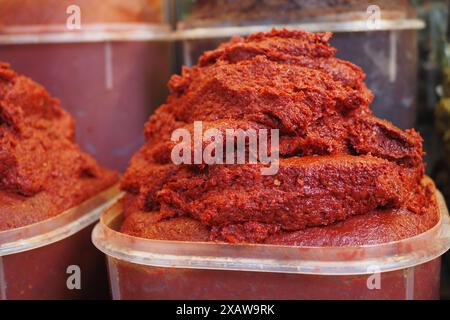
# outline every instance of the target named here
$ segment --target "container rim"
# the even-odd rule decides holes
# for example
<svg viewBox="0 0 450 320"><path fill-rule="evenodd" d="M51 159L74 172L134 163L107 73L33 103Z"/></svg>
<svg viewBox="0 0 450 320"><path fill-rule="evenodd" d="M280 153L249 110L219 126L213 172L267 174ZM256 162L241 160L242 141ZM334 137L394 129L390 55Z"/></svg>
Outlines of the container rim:
<svg viewBox="0 0 450 320"><path fill-rule="evenodd" d="M349 275L370 274L376 272L388 272L412 267L438 258L450 248L450 219L444 199L440 192L436 191L440 215L440 221L429 230L416 236L402 240L383 244L354 247L304 247L269 245L253 244L237 244L202 242L190 242L153 240L135 237L120 233L111 227L122 215L122 206L120 201L103 213L92 234L92 239L95 246L108 256L126 262L154 267L222 270L239 271L270 272L321 275Z"/></svg>
<svg viewBox="0 0 450 320"><path fill-rule="evenodd" d="M70 209L54 217L29 225L0 232L0 257L27 251L48 245L64 239L74 234L97 221L100 216L102 211L116 201L122 195L119 190L119 185L116 184L97 195Z"/></svg>
<svg viewBox="0 0 450 320"><path fill-rule="evenodd" d="M197 27L175 30L171 37L176 40L188 40L220 38L230 37L234 35L246 36L256 32L266 32L274 28L280 29L284 28L289 29L298 29L313 32L365 32L388 31L413 30L419 30L425 28L426 24L422 19L380 19L375 29L369 28L366 20L342 21L330 21L312 22L298 23L280 24L258 25L239 26L203 27Z"/></svg>
<svg viewBox="0 0 450 320"><path fill-rule="evenodd" d="M120 23L86 24L79 30L67 30L64 24L16 26L0 27L0 45L39 44L62 43L80 43L130 41L180 41L205 39L228 38L235 35L245 36L257 32L266 32L274 28L299 29L311 32L362 32L385 31L418 30L425 28L425 21L418 19L403 19L381 19L374 30L369 28L366 20L343 21L328 21L281 24L239 26L205 27L197 27L186 29L180 29L173 31L169 24L136 23Z"/></svg>
<svg viewBox="0 0 450 320"><path fill-rule="evenodd" d="M83 24L79 30L68 30L64 24L36 25L13 25L5 27L0 27L0 45L31 44L68 43L102 42L121 41L171 41L171 26L167 24L141 23L92 23L90 24Z"/></svg>

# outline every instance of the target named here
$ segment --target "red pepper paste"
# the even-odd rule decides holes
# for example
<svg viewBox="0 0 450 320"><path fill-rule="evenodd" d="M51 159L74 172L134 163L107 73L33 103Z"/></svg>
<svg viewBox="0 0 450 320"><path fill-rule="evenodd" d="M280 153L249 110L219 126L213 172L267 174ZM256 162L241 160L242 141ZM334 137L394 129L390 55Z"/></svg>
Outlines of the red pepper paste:
<svg viewBox="0 0 450 320"><path fill-rule="evenodd" d="M124 199L125 215L122 232L135 236L153 239L196 241L224 241L234 243L259 243L320 246L335 246L373 244L403 239L424 232L436 224L439 218L432 183L424 179L422 139L415 130L403 131L387 121L375 117L369 107L374 97L364 83L365 73L352 63L335 58L336 49L329 45L330 33L309 33L301 31L273 30L267 33L256 33L247 38L235 37L215 50L204 53L193 68L184 68L181 75L174 75L169 82L171 93L166 102L150 118L145 128L146 143L133 158L122 182L122 188L128 193ZM177 127L191 130L194 121L203 121L203 126L220 130L241 128L280 129L280 165L276 175L261 175L261 164L221 165L175 165L171 160L171 134Z"/></svg>
<svg viewBox="0 0 450 320"><path fill-rule="evenodd" d="M59 100L54 98L41 86L25 76L16 74L7 63L0 62L0 231L20 227L41 221L59 214L68 209L77 205L113 185L118 179L117 173L100 167L93 158L81 151L75 142L75 124L71 116L60 107Z"/></svg>

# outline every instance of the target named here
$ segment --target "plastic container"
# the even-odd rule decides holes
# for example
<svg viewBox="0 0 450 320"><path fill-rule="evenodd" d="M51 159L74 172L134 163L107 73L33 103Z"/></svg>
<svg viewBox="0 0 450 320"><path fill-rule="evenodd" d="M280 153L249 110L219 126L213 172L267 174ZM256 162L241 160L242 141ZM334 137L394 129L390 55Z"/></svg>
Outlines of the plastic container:
<svg viewBox="0 0 450 320"><path fill-rule="evenodd" d="M66 9L73 1L41 0L37 5L35 0L0 0L0 60L10 63L15 70L32 78L47 88L50 93L60 99L63 107L75 117L77 126L77 141L82 148L94 156L101 165L120 171L124 170L130 158L144 142L142 128L153 110L163 102L168 94L166 84L171 75L172 53L170 38L171 28L167 21L166 0L132 0L128 1L106 0L86 0L76 1L81 11L81 29L69 30L66 25L67 14Z"/></svg>
<svg viewBox="0 0 450 320"><path fill-rule="evenodd" d="M442 196L438 194L441 218L439 223L428 231L412 238L386 244L357 247L302 247L265 245L202 243L152 240L128 236L117 231L122 221L122 209L119 203L104 213L93 232L93 242L107 257L112 295L114 299L383 299L439 299L440 265L440 256L450 248L450 219Z"/></svg>
<svg viewBox="0 0 450 320"><path fill-rule="evenodd" d="M417 30L424 28L424 22L415 18L414 9L408 1L395 2L383 1L352 2L330 5L328 0L322 2L279 0L269 1L256 5L256 1L241 2L224 0L215 0L208 3L210 11L202 0L198 6L198 1L180 0L177 13L178 19L176 37L181 40L181 63L190 66L196 63L198 58L204 51L214 49L234 35L245 36L255 32L269 31L273 28L299 29L314 32L332 31L334 35L330 43L338 49L337 57L350 61L361 67L367 75L366 82L375 95L375 100L371 107L377 116L391 121L396 125L404 129L414 127L417 115L417 96L418 50ZM381 11L379 19L373 23L367 10L368 6L378 4ZM214 3L219 10L213 11Z"/></svg>
<svg viewBox="0 0 450 320"><path fill-rule="evenodd" d="M19 228L4 231L0 232L0 300L45 299L106 299L108 295L108 289L107 280L104 268L104 258L92 244L90 240L90 234L102 211L116 201L119 195L118 185L107 190L77 206L59 215L41 222ZM79 267L81 288L70 290L67 285L68 281L72 284L77 282L67 279L75 272L70 266Z"/></svg>
<svg viewBox="0 0 450 320"><path fill-rule="evenodd" d="M178 27L182 29L228 24L229 25L252 25L265 21L272 24L279 23L298 22L300 18L304 22L321 20L326 21L347 21L367 18L368 13L373 13L374 10L379 9L380 17L384 19L411 17L415 15L415 10L410 0L351 0L341 1L319 0L245 0L241 1L231 0L176 0L176 13L178 20Z"/></svg>

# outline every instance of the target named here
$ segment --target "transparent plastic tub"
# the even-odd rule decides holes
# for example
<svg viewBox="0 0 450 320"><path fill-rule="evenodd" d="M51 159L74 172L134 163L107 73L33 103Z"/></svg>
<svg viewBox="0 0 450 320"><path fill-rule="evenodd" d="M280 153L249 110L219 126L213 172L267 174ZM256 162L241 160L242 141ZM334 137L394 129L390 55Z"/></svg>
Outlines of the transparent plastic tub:
<svg viewBox="0 0 450 320"><path fill-rule="evenodd" d="M266 245L203 243L152 240L128 236L117 231L122 221L121 203L117 204L103 214L92 235L95 246L106 254L113 299L439 299L439 291L441 255L450 248L450 219L442 195L438 195L441 218L438 224L428 231L417 236L399 241L378 245L355 247L303 247Z"/></svg>
<svg viewBox="0 0 450 320"><path fill-rule="evenodd" d="M104 209L114 203L120 195L117 185L55 217L30 225L0 232L0 300L57 299L108 299L108 288L103 256L95 249L90 240L92 229ZM73 289L72 285L78 280L67 279L74 273L74 268L79 269L81 289ZM69 280L72 290L67 285Z"/></svg>
<svg viewBox="0 0 450 320"><path fill-rule="evenodd" d="M144 142L142 128L154 109L162 103L167 95L166 84L172 72L172 45L170 41L170 26L166 24L136 23L99 23L97 24L83 24L81 30L67 30L65 25L27 25L0 27L0 60L10 63L13 69L20 73L32 78L47 88L50 93L60 99L62 106L75 117L77 128L77 141L81 147L95 157L102 165L122 172L132 156Z"/></svg>

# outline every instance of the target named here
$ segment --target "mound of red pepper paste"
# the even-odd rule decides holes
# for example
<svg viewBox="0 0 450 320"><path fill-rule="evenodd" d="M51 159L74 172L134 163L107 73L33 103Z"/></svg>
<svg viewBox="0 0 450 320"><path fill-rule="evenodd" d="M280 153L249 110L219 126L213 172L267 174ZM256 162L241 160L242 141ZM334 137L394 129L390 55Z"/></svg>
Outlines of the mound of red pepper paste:
<svg viewBox="0 0 450 320"><path fill-rule="evenodd" d="M171 93L167 101L150 118L145 128L146 143L133 158L122 182L122 187L127 193L123 201L125 220L121 229L126 234L153 239L198 241L216 241L321 246L335 246L372 244L398 240L424 232L436 224L439 220L433 184L425 179L421 136L413 130L402 131L389 122L375 117L369 107L374 97L364 82L365 75L359 67L335 57L336 49L329 45L330 33L309 33L301 31L273 30L268 33L256 33L247 38L235 37L215 50L204 53L193 68L184 68L181 75L174 75L169 82ZM175 129L184 128L191 131L194 121L202 121L204 127L214 128L222 132L227 129L279 129L279 171L274 175L261 175L261 164L190 164L176 165L171 160L171 134Z"/></svg>
<svg viewBox="0 0 450 320"><path fill-rule="evenodd" d="M27 77L16 74L7 63L0 62L0 231L28 225L57 215L68 209L77 205L113 185L119 179L117 174L99 166L94 159L81 151L75 142L75 125L71 116L61 108L58 100L50 96L44 88Z"/></svg>

